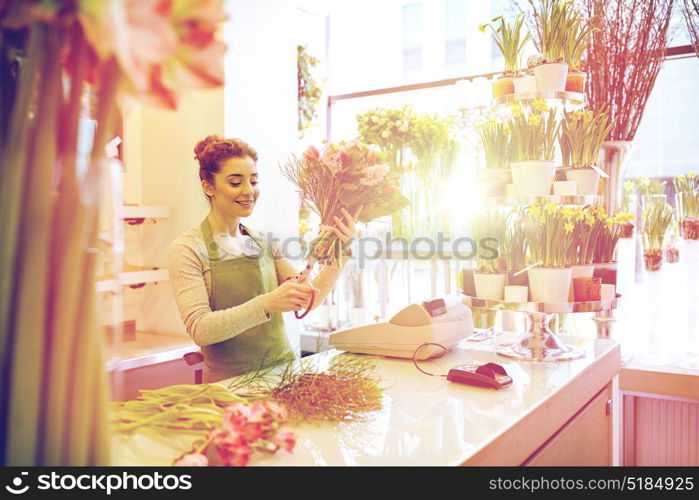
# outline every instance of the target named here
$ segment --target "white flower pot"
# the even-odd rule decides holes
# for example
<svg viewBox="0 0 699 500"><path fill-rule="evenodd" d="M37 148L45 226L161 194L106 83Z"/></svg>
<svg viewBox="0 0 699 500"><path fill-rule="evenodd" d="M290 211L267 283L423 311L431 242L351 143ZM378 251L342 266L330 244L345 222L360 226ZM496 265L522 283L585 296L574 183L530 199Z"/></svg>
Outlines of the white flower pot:
<svg viewBox="0 0 699 500"><path fill-rule="evenodd" d="M565 91L568 71L568 67L567 63L546 63L536 66L534 69L535 78L538 92L554 92Z"/></svg>
<svg viewBox="0 0 699 500"><path fill-rule="evenodd" d="M475 272L473 273L477 297L481 299L499 300L503 300L504 294L504 289L507 279L507 273L500 273L492 274Z"/></svg>
<svg viewBox="0 0 699 500"><path fill-rule="evenodd" d="M572 268L542 268L538 267L528 270L529 285L532 301L536 302L553 303L563 303L568 301L572 277Z"/></svg>
<svg viewBox="0 0 699 500"><path fill-rule="evenodd" d="M531 74L526 75L514 78L513 82L514 84L514 90L515 94L533 93L537 92L536 77Z"/></svg>
<svg viewBox="0 0 699 500"><path fill-rule="evenodd" d="M573 282L574 278L587 277L585 278L593 277L595 268L594 263L589 265L576 265L571 267L572 273L570 289L569 296L569 301L574 301L574 291Z"/></svg>
<svg viewBox="0 0 699 500"><path fill-rule="evenodd" d="M551 194L551 186L555 173L555 161L536 160L534 161L512 162L511 165L514 189L517 196L544 196Z"/></svg>
<svg viewBox="0 0 699 500"><path fill-rule="evenodd" d="M565 171L566 173L566 179L570 181L576 181L578 187L577 194L582 195L597 195L600 175L597 171L591 168L572 168Z"/></svg>
<svg viewBox="0 0 699 500"><path fill-rule="evenodd" d="M554 181L553 186L553 195L577 195L577 181Z"/></svg>

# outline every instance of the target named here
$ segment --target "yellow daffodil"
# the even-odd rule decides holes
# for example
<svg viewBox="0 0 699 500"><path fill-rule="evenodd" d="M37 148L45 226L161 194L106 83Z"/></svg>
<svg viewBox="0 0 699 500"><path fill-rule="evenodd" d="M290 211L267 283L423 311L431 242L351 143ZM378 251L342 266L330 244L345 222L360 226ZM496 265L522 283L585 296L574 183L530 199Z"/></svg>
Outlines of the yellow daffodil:
<svg viewBox="0 0 699 500"><path fill-rule="evenodd" d="M690 172L687 176L688 178L692 179L696 177L698 175L694 172Z"/></svg>
<svg viewBox="0 0 699 500"><path fill-rule="evenodd" d="M573 121L579 121L583 118L583 114L582 112L578 110L579 111L575 111L570 115L570 119Z"/></svg>
<svg viewBox="0 0 699 500"><path fill-rule="evenodd" d="M565 206L561 208L560 212L563 217L567 220L568 220L572 219L573 215L574 215L575 211L572 207L568 206Z"/></svg>
<svg viewBox="0 0 699 500"><path fill-rule="evenodd" d="M626 212L620 212L615 215L615 222L618 224L622 224L629 221L633 220L635 218L633 214Z"/></svg>
<svg viewBox="0 0 699 500"><path fill-rule="evenodd" d="M650 185L650 180L647 178L641 178L639 181L639 182L642 186L646 187Z"/></svg>
<svg viewBox="0 0 699 500"><path fill-rule="evenodd" d="M566 232L566 233L570 233L573 231L574 227L574 226L572 223L568 222L565 223L564 224L564 228Z"/></svg>
<svg viewBox="0 0 699 500"><path fill-rule="evenodd" d="M634 182L629 180L624 183L624 187L625 191L630 192L635 188L635 186Z"/></svg>
<svg viewBox="0 0 699 500"><path fill-rule="evenodd" d="M557 210L557 206L553 203L551 202L547 202L545 206L545 210L546 214L550 215L554 214Z"/></svg>
<svg viewBox="0 0 699 500"><path fill-rule="evenodd" d="M522 115L523 112L521 107L519 103L516 103L510 106L511 112L513 116L518 116Z"/></svg>
<svg viewBox="0 0 699 500"><path fill-rule="evenodd" d="M585 216L585 222L588 226L592 227L594 225L595 221L595 217L589 214Z"/></svg>
<svg viewBox="0 0 699 500"><path fill-rule="evenodd" d="M528 212L531 216L537 217L541 215L541 207L538 205L533 205L529 207Z"/></svg>
<svg viewBox="0 0 699 500"><path fill-rule="evenodd" d="M541 120L540 116L535 114L530 114L527 120L528 124L533 126L537 126L541 124Z"/></svg>
<svg viewBox="0 0 699 500"><path fill-rule="evenodd" d="M548 111L548 107L546 101L543 99L535 99L532 103L532 108L536 111L540 112L544 112Z"/></svg>
<svg viewBox="0 0 699 500"><path fill-rule="evenodd" d="M581 208L579 208L575 210L575 215L574 217L576 222L581 220L585 217L585 213L583 209Z"/></svg>
<svg viewBox="0 0 699 500"><path fill-rule="evenodd" d="M607 229L611 229L613 227L614 223L614 219L610 218L606 218L605 221L605 226Z"/></svg>

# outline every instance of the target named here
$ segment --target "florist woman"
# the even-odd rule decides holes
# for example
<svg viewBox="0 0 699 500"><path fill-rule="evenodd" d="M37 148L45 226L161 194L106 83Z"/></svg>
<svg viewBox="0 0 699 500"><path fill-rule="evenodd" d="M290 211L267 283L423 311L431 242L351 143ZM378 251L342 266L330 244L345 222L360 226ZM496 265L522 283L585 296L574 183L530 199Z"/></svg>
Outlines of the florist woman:
<svg viewBox="0 0 699 500"><path fill-rule="evenodd" d="M201 346L205 360L204 381L211 382L250 371L263 365L293 358L292 350L286 335L281 312L299 311L309 306L313 289L316 294L314 305L320 304L337 281L346 257L323 269L313 281L296 282L298 272L281 254L276 246L268 247L260 233L251 231L240 220L251 215L260 194L257 152L242 140L210 136L196 144L194 151L199 164L199 175L204 193L210 204L210 211L199 226L180 235L172 244L169 256L170 275L177 305L187 331L197 345ZM337 217L335 227L320 227L333 232L346 246L354 236L356 218L343 209L344 221Z"/></svg>

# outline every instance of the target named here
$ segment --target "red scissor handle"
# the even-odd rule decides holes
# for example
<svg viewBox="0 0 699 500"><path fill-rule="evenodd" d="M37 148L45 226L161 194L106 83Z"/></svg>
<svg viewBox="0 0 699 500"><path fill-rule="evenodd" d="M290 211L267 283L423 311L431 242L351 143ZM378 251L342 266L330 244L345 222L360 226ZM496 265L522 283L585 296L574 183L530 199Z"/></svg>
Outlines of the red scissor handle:
<svg viewBox="0 0 699 500"><path fill-rule="evenodd" d="M311 288L311 296L308 307L301 313L298 312L300 311L294 311L294 314L297 319L301 319L303 318L309 313L313 306L315 298L315 290Z"/></svg>

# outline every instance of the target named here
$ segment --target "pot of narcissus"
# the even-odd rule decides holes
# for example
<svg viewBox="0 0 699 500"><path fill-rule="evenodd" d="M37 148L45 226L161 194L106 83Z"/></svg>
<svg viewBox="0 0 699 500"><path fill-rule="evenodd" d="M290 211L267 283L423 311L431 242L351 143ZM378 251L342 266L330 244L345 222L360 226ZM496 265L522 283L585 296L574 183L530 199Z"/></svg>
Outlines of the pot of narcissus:
<svg viewBox="0 0 699 500"><path fill-rule="evenodd" d="M544 63L537 65L534 69L534 73L538 92L558 92L565 91L568 72L568 65L564 62L552 62L550 63Z"/></svg>
<svg viewBox="0 0 699 500"><path fill-rule="evenodd" d="M582 71L568 71L565 87L565 90L571 92L584 93L585 87L585 83L587 78L587 74Z"/></svg>
<svg viewBox="0 0 699 500"><path fill-rule="evenodd" d="M530 160L528 161L511 162L511 168L514 188L516 196L541 196L550 195L552 183L555 174L556 166L555 161L551 160Z"/></svg>
<svg viewBox="0 0 699 500"><path fill-rule="evenodd" d="M536 93L537 91L536 79L534 75L528 71L524 71L520 73L513 79L514 91L515 94L519 94Z"/></svg>
<svg viewBox="0 0 699 500"><path fill-rule="evenodd" d="M596 195L598 192L600 177L600 172L598 168L586 167L575 167L571 168L565 168L566 180L577 182L577 194L582 195Z"/></svg>
<svg viewBox="0 0 699 500"><path fill-rule="evenodd" d="M476 295L479 299L499 300L503 300L504 294L504 290L507 280L507 274L505 273L493 271L478 271L478 270L473 273L475 283Z"/></svg>
<svg viewBox="0 0 699 500"><path fill-rule="evenodd" d="M514 77L512 73L506 73L501 76L493 83L492 88L492 92L493 98L497 98L514 93Z"/></svg>
<svg viewBox="0 0 699 500"><path fill-rule="evenodd" d="M531 297L533 302L552 303L562 303L568 301L572 278L572 269L569 267L536 267L528 270L528 275Z"/></svg>

